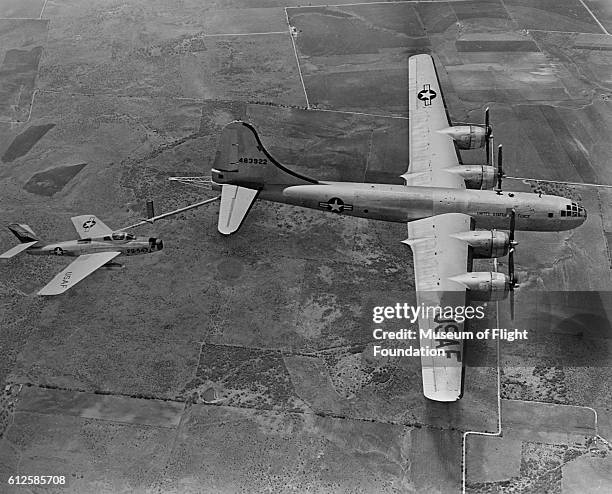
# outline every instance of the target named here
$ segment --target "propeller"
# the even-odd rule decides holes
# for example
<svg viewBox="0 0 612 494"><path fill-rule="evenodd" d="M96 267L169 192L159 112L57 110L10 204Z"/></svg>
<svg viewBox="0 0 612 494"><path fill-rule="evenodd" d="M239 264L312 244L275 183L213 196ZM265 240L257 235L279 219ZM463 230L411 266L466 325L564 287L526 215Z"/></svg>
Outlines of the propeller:
<svg viewBox="0 0 612 494"><path fill-rule="evenodd" d="M514 320L514 289L519 287L518 280L515 273L514 266L514 254L515 246L519 244L515 240L515 233L516 213L515 209L511 209L509 213L510 215L510 228L509 241L508 264L508 270L510 305L511 318Z"/></svg>
<svg viewBox="0 0 612 494"><path fill-rule="evenodd" d="M497 194L501 194L502 190L502 178L505 176L503 172L502 155L502 146L501 143L498 147L498 154L497 165L498 169L497 178L497 185L495 189L495 190Z"/></svg>
<svg viewBox="0 0 612 494"><path fill-rule="evenodd" d="M492 129L490 125L489 112L488 106L485 110L485 121L484 125L485 129L485 141L486 163L489 167L491 164L490 141L492 137Z"/></svg>

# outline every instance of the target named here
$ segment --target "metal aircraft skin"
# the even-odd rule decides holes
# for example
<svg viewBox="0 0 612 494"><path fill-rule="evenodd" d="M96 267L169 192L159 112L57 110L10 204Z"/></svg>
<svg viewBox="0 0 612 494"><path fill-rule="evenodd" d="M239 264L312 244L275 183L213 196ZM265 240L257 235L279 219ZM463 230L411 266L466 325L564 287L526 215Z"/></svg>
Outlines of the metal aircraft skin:
<svg viewBox="0 0 612 494"><path fill-rule="evenodd" d="M292 171L281 164L265 149L254 128L249 123L234 121L224 128L211 174L213 183L222 189L218 227L219 232L228 235L237 231L256 198L369 219L407 223L408 238L402 242L412 247L417 304L435 307L464 306L471 300L501 300L518 286L513 271L514 230L545 231L571 230L586 221L586 210L570 200L559 196L501 190L501 149L497 167L490 165L489 139L493 136L486 112L485 125L472 124L452 126L447 115L433 60L430 55L420 54L409 58L409 166L403 176L406 185L319 181ZM449 402L460 399L463 392L463 341L459 339L420 338L420 346L445 350L445 356L421 356L424 395L431 400ZM419 317L419 329L449 332L462 332L465 325L454 320L443 320L430 313ZM509 275L496 272L472 272L473 258L496 258L507 254L511 268ZM456 150L483 147L487 148L487 165L463 165Z"/></svg>
<svg viewBox="0 0 612 494"><path fill-rule="evenodd" d="M112 267L121 265L111 262L116 257L121 255L130 256L144 254L163 250L163 241L154 237L144 238L122 231L113 231L94 215L82 215L70 218L81 239L49 243L42 242L27 224L12 224L8 227L21 243L4 253L0 255L0 259L6 259L11 258L23 252L33 255L50 255L76 257L74 261L37 293L40 295L57 295L64 292L101 267Z"/></svg>

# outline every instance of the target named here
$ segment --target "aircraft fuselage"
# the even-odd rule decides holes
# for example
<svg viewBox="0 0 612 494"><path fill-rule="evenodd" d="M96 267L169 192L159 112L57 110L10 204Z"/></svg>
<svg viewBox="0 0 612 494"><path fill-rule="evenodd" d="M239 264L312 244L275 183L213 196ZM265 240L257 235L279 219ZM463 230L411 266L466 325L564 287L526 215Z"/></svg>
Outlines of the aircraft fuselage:
<svg viewBox="0 0 612 494"><path fill-rule="evenodd" d="M122 240L124 241L97 239L85 239L48 243L38 246L34 246L25 251L29 254L36 255L53 255L75 257L82 255L103 252L119 252L123 255L129 256L143 254L157 251L163 249L163 244L161 240L153 238L148 239L142 238L137 238L133 240Z"/></svg>
<svg viewBox="0 0 612 494"><path fill-rule="evenodd" d="M385 184L372 184L345 182L321 182L313 185L276 186L268 184L260 191L258 198L346 215L393 222L408 222L445 213L466 213L475 220L475 227L481 229L508 229L508 211L514 209L516 213L516 229L532 231L560 231L576 228L586 220L586 211L571 200L557 196L520 192L504 191L499 194L489 190L459 189L436 187L408 186Z"/></svg>

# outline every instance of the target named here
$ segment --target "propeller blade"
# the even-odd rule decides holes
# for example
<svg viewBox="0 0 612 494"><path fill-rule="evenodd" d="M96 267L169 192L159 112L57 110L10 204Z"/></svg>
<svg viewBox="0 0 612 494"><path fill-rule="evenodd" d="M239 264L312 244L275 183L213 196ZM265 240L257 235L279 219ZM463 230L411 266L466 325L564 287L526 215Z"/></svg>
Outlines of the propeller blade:
<svg viewBox="0 0 612 494"><path fill-rule="evenodd" d="M516 212L514 208L509 211L510 217L510 223L508 262L509 296L511 320L514 320L515 312L515 306L514 293L515 289L518 285L514 267L514 253L517 243L515 240Z"/></svg>
<svg viewBox="0 0 612 494"><path fill-rule="evenodd" d="M489 109L488 106L485 110L485 142L486 162L487 166L491 165L490 143L491 133L492 135L492 130L490 126L489 113Z"/></svg>
<svg viewBox="0 0 612 494"><path fill-rule="evenodd" d="M515 274L514 263L514 257L515 247L518 243L514 240L515 234L516 211L513 208L510 212L510 232L509 239L508 266L508 275L510 286L510 291L519 286L517 278Z"/></svg>
<svg viewBox="0 0 612 494"><path fill-rule="evenodd" d="M502 179L504 175L503 173L502 154L502 146L501 143L498 147L498 158L497 165L498 167L497 186L495 190L498 194L501 194L502 188Z"/></svg>

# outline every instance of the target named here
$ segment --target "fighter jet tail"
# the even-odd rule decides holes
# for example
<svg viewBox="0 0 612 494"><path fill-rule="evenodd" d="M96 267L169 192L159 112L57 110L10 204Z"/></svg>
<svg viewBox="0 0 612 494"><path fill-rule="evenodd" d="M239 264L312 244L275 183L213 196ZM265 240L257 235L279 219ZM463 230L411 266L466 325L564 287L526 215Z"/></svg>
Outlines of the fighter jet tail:
<svg viewBox="0 0 612 494"><path fill-rule="evenodd" d="M213 183L221 186L222 190L218 228L219 232L228 235L237 231L247 215L260 191L267 188L319 183L317 181L295 172L287 168L277 161L264 147L254 127L247 123L240 121L234 121L224 127L211 173Z"/></svg>
<svg viewBox="0 0 612 494"><path fill-rule="evenodd" d="M25 224L17 224L16 223L8 225L9 230L18 238L21 243L25 243L39 240L38 236L35 234L29 225Z"/></svg>
<svg viewBox="0 0 612 494"><path fill-rule="evenodd" d="M25 251L40 241L31 228L25 224L10 224L8 227L15 236L19 239L20 243L2 254L0 254L0 259L9 259Z"/></svg>

